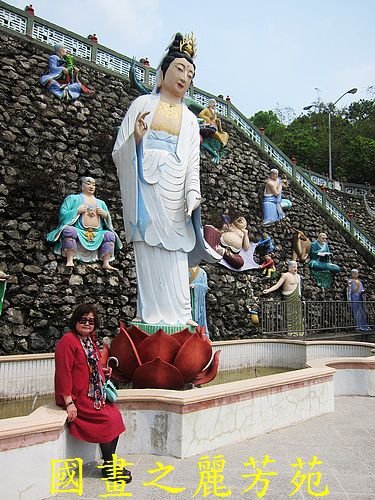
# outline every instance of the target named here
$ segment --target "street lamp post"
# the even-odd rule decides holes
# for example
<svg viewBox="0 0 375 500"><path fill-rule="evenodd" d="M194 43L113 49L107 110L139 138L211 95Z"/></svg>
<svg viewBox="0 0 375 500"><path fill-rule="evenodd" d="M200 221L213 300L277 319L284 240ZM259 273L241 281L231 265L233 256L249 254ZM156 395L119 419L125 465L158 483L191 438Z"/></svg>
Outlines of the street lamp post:
<svg viewBox="0 0 375 500"><path fill-rule="evenodd" d="M328 136L329 158L329 179L332 180L332 149L331 128L331 115L332 113L330 108L328 111ZM357 88L352 88L340 96L332 105L332 110L336 104L347 94L354 94L357 92ZM303 108L304 110L308 110L317 105L310 105Z"/></svg>

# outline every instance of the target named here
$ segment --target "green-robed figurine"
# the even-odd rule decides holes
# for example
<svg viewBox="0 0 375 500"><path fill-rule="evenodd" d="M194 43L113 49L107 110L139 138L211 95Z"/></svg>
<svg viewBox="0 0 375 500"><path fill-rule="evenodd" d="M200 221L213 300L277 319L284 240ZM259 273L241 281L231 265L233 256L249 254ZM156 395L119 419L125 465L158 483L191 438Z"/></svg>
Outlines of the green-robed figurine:
<svg viewBox="0 0 375 500"><path fill-rule="evenodd" d="M54 253L66 256L66 267L72 267L75 259L85 262L103 261L103 268L108 270L115 269L109 264L114 258L114 253L122 249L122 244L118 236L114 231L109 211L105 202L94 196L96 185L95 180L91 177L82 177L82 193L67 196L60 207L58 227L47 235L47 241L54 243Z"/></svg>

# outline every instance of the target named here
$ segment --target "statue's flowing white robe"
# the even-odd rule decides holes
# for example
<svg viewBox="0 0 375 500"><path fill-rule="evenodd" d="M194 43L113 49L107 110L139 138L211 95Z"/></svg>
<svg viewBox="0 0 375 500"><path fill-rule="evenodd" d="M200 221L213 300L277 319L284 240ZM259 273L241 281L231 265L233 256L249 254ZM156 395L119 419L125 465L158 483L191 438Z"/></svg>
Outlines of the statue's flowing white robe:
<svg viewBox="0 0 375 500"><path fill-rule="evenodd" d="M123 207L123 213L127 242L132 241L134 245L138 286L137 307L137 316L147 323L184 324L191 318L188 267L188 254L194 247L196 239L192 222L186 218L185 205L186 196L191 190L200 194L199 169L199 128L195 115L183 104L180 133L178 137L161 132L150 131L150 127L159 99L159 95L146 95L138 98L131 105L121 125L113 151L113 158L116 165L120 184ZM134 125L139 112L143 113L150 112L145 118L148 129L140 144L136 147L134 136Z"/></svg>

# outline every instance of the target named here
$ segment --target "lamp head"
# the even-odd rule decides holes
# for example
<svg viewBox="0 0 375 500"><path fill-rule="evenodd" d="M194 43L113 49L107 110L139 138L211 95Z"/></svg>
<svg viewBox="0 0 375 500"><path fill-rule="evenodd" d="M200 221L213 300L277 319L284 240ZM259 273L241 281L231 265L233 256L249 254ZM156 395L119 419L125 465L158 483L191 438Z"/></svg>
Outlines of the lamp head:
<svg viewBox="0 0 375 500"><path fill-rule="evenodd" d="M305 110L309 110L314 106L312 105L308 105L310 106L306 106L302 109Z"/></svg>
<svg viewBox="0 0 375 500"><path fill-rule="evenodd" d="M350 89L347 93L351 94L355 94L356 93L358 89L357 88L354 88Z"/></svg>

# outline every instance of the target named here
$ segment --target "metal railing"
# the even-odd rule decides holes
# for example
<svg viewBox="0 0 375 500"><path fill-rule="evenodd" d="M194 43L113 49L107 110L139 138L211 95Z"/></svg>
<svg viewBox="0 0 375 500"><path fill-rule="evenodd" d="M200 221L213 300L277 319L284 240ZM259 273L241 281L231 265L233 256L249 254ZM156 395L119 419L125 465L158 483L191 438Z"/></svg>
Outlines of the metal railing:
<svg viewBox="0 0 375 500"><path fill-rule="evenodd" d="M317 185L325 189L336 190L343 193L358 197L362 197L370 192L371 192L371 186L367 184L361 184L351 183L329 179L327 176L311 171L312 170L303 169L306 175Z"/></svg>
<svg viewBox="0 0 375 500"><path fill-rule="evenodd" d="M375 301L360 302L336 301L302 301L298 303L288 303L284 301L262 301L260 314L262 334L271 337L284 337L306 339L321 339L325 337L331 338L335 336L341 336L345 334L356 335L363 335L367 333L375 333Z"/></svg>
<svg viewBox="0 0 375 500"><path fill-rule="evenodd" d="M296 165L247 119L233 104L192 86L189 91L189 96L201 104L206 105L209 99L214 97L218 103L217 109L220 114L229 120L240 130L276 164L286 175L295 180L305 193L316 203L360 245L367 252L375 258L375 241L346 214L326 193L322 191L310 176L308 172ZM128 78L132 59L116 52L106 47L40 18L7 4L0 0L0 26L6 30L10 30L17 36L25 37L43 45L52 46L57 43L64 43L71 53L85 62L99 66L100 70ZM137 62L136 67L137 78L147 86L154 87L156 70Z"/></svg>

